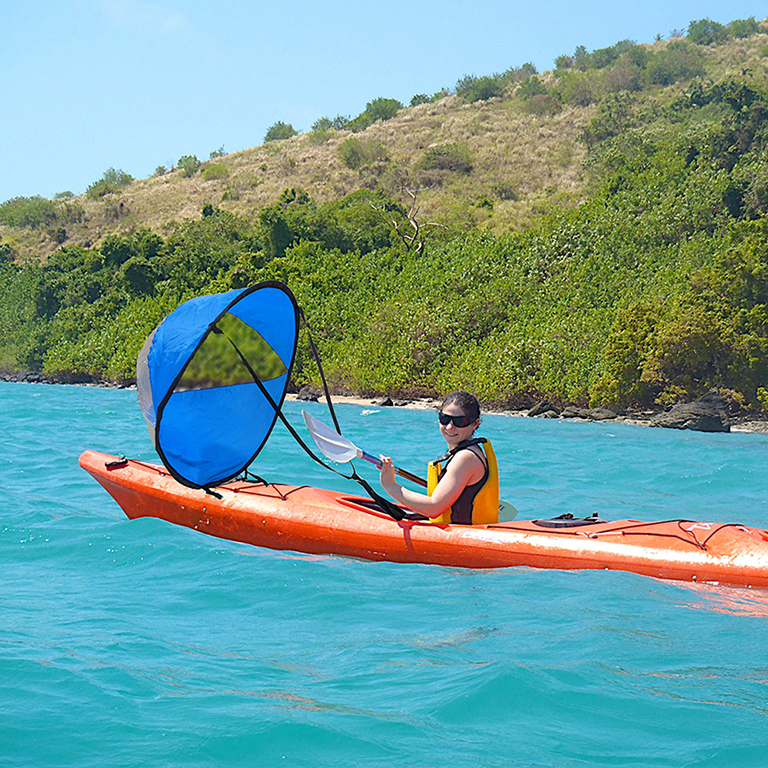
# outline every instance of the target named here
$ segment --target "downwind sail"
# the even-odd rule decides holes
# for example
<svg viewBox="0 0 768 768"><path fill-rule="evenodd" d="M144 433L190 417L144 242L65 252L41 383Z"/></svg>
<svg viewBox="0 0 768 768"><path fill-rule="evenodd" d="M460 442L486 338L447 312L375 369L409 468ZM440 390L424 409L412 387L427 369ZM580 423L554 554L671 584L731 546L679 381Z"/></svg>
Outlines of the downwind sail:
<svg viewBox="0 0 768 768"><path fill-rule="evenodd" d="M248 288L190 299L167 316L146 340L137 360L137 386L139 403L158 454L174 478L188 487L206 488L223 483L241 473L262 449L273 427L285 395L296 352L299 317L298 305L289 287L276 281L267 281Z"/></svg>

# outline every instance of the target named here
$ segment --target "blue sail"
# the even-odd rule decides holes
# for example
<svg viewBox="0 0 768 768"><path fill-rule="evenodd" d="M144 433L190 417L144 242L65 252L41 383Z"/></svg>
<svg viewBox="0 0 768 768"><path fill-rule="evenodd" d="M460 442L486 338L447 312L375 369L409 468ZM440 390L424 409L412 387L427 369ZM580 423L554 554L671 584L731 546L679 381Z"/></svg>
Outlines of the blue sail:
<svg viewBox="0 0 768 768"><path fill-rule="evenodd" d="M264 445L277 419L276 409L282 405L294 361L298 334L298 307L291 291L282 282L266 281L252 287L195 298L184 303L166 317L145 342L137 362L138 400L157 450L166 467L179 482L192 487L209 487L233 478L251 463Z"/></svg>

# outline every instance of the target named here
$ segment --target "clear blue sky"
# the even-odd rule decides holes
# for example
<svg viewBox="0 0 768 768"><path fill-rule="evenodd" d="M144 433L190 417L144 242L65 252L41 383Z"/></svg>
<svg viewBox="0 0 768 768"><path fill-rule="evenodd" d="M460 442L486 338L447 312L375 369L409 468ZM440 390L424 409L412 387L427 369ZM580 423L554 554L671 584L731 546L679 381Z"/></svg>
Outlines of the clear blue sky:
<svg viewBox="0 0 768 768"><path fill-rule="evenodd" d="M576 3L559 0L520 1L394 0L372 3L349 0L269 0L22 0L0 0L0 110L0 202L18 195L51 195L66 190L81 193L111 166L143 179L159 165L171 166L185 153L204 158L223 145L227 153L260 144L268 127L279 119L304 132L319 116L358 115L373 98L390 96L407 104L415 93L431 94L468 74L485 75L532 61L540 71L551 69L555 58L584 44L590 51L627 38L643 43L687 27L691 20L707 18L726 23L736 18L765 18L765 5L755 0L649 0L637 3L597 0Z"/></svg>

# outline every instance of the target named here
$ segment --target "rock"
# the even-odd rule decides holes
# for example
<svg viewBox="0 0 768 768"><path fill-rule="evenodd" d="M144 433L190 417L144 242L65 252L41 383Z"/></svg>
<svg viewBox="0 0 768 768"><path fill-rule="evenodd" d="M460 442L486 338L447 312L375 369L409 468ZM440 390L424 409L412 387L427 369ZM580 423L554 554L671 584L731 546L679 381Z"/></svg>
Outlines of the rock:
<svg viewBox="0 0 768 768"><path fill-rule="evenodd" d="M590 410L571 405L564 408L560 415L563 418L573 418L590 419Z"/></svg>
<svg viewBox="0 0 768 768"><path fill-rule="evenodd" d="M559 414L553 410L548 410L541 413L537 414L536 418L542 418L555 419L559 418Z"/></svg>
<svg viewBox="0 0 768 768"><path fill-rule="evenodd" d="M588 418L597 421L616 419L618 415L613 411L604 407L598 407L588 410Z"/></svg>
<svg viewBox="0 0 768 768"><path fill-rule="evenodd" d="M387 396L381 400L376 403L375 404L381 407L388 407L393 406L393 402L390 397Z"/></svg>
<svg viewBox="0 0 768 768"><path fill-rule="evenodd" d="M670 411L656 415L651 419L650 426L680 429L687 429L708 432L730 432L730 421L727 404L718 396L711 393L694 402L675 405Z"/></svg>
<svg viewBox="0 0 768 768"><path fill-rule="evenodd" d="M547 401L540 401L529 410L527 414L528 417L534 417L541 416L548 412L553 412L556 418L560 415L560 409L556 406Z"/></svg>
<svg viewBox="0 0 768 768"><path fill-rule="evenodd" d="M320 392L314 388L309 385L305 385L305 386L301 388L296 398L301 401L312 402L318 402Z"/></svg>

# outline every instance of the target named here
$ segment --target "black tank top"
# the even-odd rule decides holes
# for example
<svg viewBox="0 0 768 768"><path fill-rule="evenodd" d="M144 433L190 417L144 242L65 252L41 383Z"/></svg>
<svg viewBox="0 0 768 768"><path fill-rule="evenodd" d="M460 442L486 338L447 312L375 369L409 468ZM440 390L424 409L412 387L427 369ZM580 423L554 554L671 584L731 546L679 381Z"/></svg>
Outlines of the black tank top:
<svg viewBox="0 0 768 768"><path fill-rule="evenodd" d="M468 485L464 488L458 499L454 503L451 508L451 524L471 525L474 500L477 495L489 478L489 469L487 460L482 450L479 454L472 451L474 455L481 459L485 469L484 476L476 483ZM443 477L451 460L462 450L470 450L472 446L479 443L472 442L467 444L460 444L455 450L448 453L445 458L441 457L438 461L445 460L446 462L439 475L439 481Z"/></svg>

